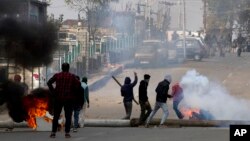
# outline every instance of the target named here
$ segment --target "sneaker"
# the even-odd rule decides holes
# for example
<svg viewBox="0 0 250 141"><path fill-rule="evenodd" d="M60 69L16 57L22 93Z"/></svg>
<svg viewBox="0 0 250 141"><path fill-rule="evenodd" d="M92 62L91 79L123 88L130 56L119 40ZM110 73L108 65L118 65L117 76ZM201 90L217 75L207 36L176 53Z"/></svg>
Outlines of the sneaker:
<svg viewBox="0 0 250 141"><path fill-rule="evenodd" d="M147 122L145 125L145 128L149 128L149 124Z"/></svg>
<svg viewBox="0 0 250 141"><path fill-rule="evenodd" d="M50 138L55 138L56 136L56 135L53 131L50 136Z"/></svg>
<svg viewBox="0 0 250 141"><path fill-rule="evenodd" d="M77 128L73 128L73 132L77 132Z"/></svg>
<svg viewBox="0 0 250 141"><path fill-rule="evenodd" d="M71 138L71 135L69 133L65 133L65 138Z"/></svg>

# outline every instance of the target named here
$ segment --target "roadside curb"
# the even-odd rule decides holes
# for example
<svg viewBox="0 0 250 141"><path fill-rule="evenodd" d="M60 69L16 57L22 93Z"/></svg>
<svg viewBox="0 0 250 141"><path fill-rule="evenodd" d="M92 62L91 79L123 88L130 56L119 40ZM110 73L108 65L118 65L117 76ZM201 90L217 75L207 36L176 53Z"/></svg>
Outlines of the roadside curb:
<svg viewBox="0 0 250 141"><path fill-rule="evenodd" d="M171 127L227 127L231 125L232 124L239 124L246 125L250 123L250 121L246 121L228 120L203 120L173 119L167 119L164 123L164 125ZM138 125L139 119L137 118L133 118L129 120L119 119L86 119L84 125L84 127L137 127L142 125ZM26 122L16 123L10 120L6 121L1 121L0 124L0 129L3 128L15 129L16 128L29 128ZM51 131L51 122L47 122L41 118L37 118L37 123L38 127L34 130L39 131ZM158 126L160 123L161 119L155 118L157 119L153 119L150 123L150 126Z"/></svg>
<svg viewBox="0 0 250 141"><path fill-rule="evenodd" d="M124 69L124 65L119 65L119 66L110 70L109 71L106 75L100 76L100 78L94 82L90 83L89 86L89 91L95 91L101 88L106 85L107 81L111 78L112 78L112 75L117 75L121 73L122 73L123 69Z"/></svg>

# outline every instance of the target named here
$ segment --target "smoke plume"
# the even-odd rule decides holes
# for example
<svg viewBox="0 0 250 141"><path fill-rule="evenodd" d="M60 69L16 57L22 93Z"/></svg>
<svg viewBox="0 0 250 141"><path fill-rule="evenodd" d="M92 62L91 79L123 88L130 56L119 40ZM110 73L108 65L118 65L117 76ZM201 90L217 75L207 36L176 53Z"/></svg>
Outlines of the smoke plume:
<svg viewBox="0 0 250 141"><path fill-rule="evenodd" d="M184 100L185 106L191 107L194 108L199 108L199 109L208 111L213 115L214 119L219 120L249 120L250 118L250 111L249 113L250 106L250 101L234 97L222 86L219 84L215 82L210 81L207 77L200 74L195 70L191 70L186 73L183 77L180 83L181 87L183 88L184 94Z"/></svg>
<svg viewBox="0 0 250 141"><path fill-rule="evenodd" d="M1 42L0 50L5 52L5 56L4 56L18 64L25 67L36 67L49 64L52 60L52 56L57 46L57 30L53 23L36 24L24 22L17 21L11 18L7 18L0 21L0 36Z"/></svg>

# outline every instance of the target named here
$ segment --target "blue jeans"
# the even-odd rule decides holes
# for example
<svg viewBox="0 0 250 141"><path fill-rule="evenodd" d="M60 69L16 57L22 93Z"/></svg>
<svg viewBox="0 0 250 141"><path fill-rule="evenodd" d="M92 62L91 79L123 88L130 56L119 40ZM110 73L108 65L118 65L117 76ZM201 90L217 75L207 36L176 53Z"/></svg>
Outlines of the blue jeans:
<svg viewBox="0 0 250 141"><path fill-rule="evenodd" d="M74 110L74 128L78 128L79 126L79 116L81 108L82 107L75 107Z"/></svg>
<svg viewBox="0 0 250 141"><path fill-rule="evenodd" d="M185 117L183 115L178 108L178 106L180 102L181 101L173 101L173 108L176 114L179 119L183 119Z"/></svg>
<svg viewBox="0 0 250 141"><path fill-rule="evenodd" d="M149 124L153 117L160 108L163 110L163 114L160 124L163 124L167 118L169 114L167 104L162 102L157 102L156 101L155 106L153 110L150 114L146 122L146 124Z"/></svg>

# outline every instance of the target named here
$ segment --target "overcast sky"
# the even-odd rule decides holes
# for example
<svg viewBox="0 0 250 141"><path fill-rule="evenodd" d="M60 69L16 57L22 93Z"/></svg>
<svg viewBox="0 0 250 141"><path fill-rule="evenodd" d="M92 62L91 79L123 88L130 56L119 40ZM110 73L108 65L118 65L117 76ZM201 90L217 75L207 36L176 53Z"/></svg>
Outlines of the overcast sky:
<svg viewBox="0 0 250 141"><path fill-rule="evenodd" d="M50 5L47 10L48 10L48 15L54 14L55 18L58 18L60 14L63 14L64 16L64 20L67 19L77 19L78 17L78 12L68 7L64 2L64 0L52 0L51 4Z"/></svg>
<svg viewBox="0 0 250 141"><path fill-rule="evenodd" d="M202 0L186 0L186 28L189 30L198 30L203 27L203 17L202 19L203 13L203 7ZM48 8L48 14L50 15L53 13L55 16L55 18L58 18L60 14L63 14L64 16L64 20L69 19L77 19L78 17L78 12L74 10L69 8L64 2L64 0L52 0L51 4ZM132 9L136 9L136 4L141 0L124 0L120 0L119 4L115 6L116 11L117 10L120 10L125 9L127 3L131 4L132 5ZM180 14L180 10L179 10L178 6L173 6L173 8L171 10L172 21L171 22L171 27L177 27L178 23L178 19ZM151 4L158 3L156 2L161 0L159 0L148 0L151 1ZM167 0L166 1L176 2L179 0ZM142 0L142 2L146 0Z"/></svg>

